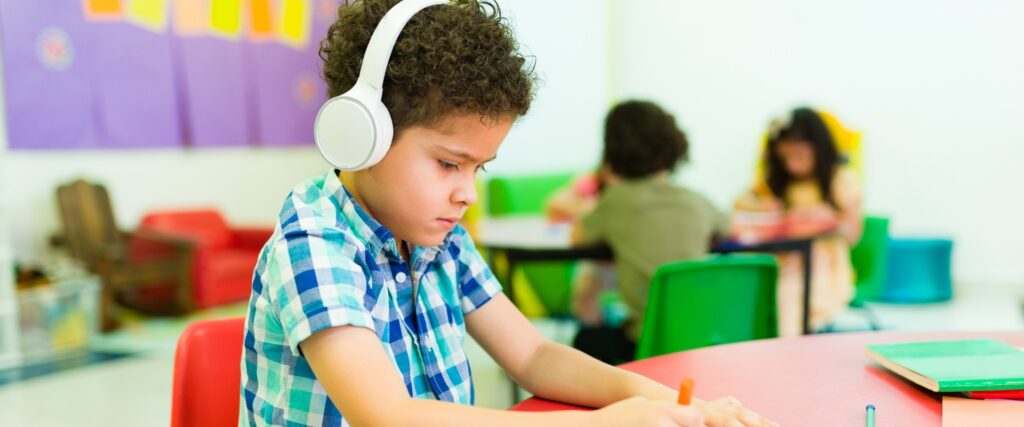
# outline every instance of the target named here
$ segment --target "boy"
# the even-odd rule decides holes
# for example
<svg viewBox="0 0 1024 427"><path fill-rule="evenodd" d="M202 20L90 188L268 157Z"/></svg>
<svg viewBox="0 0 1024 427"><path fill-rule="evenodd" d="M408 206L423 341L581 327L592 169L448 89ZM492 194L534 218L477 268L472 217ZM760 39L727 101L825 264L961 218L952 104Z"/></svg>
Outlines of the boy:
<svg viewBox="0 0 1024 427"><path fill-rule="evenodd" d="M383 87L383 101L392 116L395 136L387 153L376 166L352 172L330 172L296 187L285 202L277 229L259 257L247 321L242 371L243 425L420 426L671 426L731 425L739 419L754 427L768 424L732 399L681 406L673 404L674 390L646 378L604 365L574 350L544 340L507 299L457 219L476 201L475 175L495 154L515 119L527 112L532 96L532 78L496 5L468 0L424 8L405 25L391 55ZM591 412L515 413L473 408L472 380L462 343L468 331L517 382L538 396L606 409ZM321 47L325 75L332 98L354 86L370 34L397 0L363 0L341 8Z"/></svg>
<svg viewBox="0 0 1024 427"><path fill-rule="evenodd" d="M688 158L688 142L683 132L678 129L674 117L652 102L628 101L615 106L608 114L605 122L603 159L600 175L605 184L603 192L595 207L575 224L573 241L578 244L606 241L614 251L619 293L629 312L622 328L599 326L582 326L574 342L574 347L607 363L620 363L632 360L641 330L651 280L657 267L671 261L705 257L714 235L725 235L728 221L705 197L691 190L673 185L668 178L677 165ZM592 289L597 281L581 281L582 287L575 292L582 299L600 290Z"/></svg>

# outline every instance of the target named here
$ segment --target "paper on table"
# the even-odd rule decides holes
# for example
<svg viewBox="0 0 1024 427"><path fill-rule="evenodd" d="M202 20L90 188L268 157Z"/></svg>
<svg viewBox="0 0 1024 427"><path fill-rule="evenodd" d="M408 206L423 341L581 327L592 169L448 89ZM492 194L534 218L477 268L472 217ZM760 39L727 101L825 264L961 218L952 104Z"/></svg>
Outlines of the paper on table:
<svg viewBox="0 0 1024 427"><path fill-rule="evenodd" d="M966 427L989 426L1018 426L1024 423L1024 402L1011 400L981 400L944 396L942 407L942 427Z"/></svg>

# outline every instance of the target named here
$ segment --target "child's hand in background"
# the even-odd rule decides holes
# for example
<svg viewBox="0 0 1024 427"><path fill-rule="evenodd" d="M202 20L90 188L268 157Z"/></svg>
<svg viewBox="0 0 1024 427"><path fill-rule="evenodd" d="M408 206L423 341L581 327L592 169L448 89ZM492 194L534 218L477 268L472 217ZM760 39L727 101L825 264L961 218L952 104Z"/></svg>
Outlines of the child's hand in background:
<svg viewBox="0 0 1024 427"><path fill-rule="evenodd" d="M809 237L828 232L837 228L838 224L838 219L834 210L826 208L819 208L815 209L799 209L788 212L785 219L785 227L787 236L793 238Z"/></svg>

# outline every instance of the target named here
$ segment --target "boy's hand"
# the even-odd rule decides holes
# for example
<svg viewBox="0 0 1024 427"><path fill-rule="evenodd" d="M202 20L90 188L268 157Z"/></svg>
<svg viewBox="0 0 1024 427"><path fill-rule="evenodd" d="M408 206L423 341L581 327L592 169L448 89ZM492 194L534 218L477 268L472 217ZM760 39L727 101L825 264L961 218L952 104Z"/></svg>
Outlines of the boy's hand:
<svg viewBox="0 0 1024 427"><path fill-rule="evenodd" d="M703 415L708 427L779 427L778 423L770 421L766 419L746 408L734 397L726 397L711 401L707 401L699 399L693 399L692 406L698 409Z"/></svg>
<svg viewBox="0 0 1024 427"><path fill-rule="evenodd" d="M616 403L590 413L593 418L589 425L601 427L708 427L704 424L701 412L692 406L682 406L669 402L652 400L641 397L634 397Z"/></svg>

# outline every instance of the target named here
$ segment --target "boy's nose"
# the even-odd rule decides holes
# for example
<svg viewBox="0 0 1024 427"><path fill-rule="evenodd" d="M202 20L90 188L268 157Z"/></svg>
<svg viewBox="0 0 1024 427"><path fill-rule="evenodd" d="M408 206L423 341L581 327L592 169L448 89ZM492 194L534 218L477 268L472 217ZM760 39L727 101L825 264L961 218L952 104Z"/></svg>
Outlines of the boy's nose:
<svg viewBox="0 0 1024 427"><path fill-rule="evenodd" d="M462 179L459 184L455 189L452 196L454 203L461 204L468 206L475 204L479 198L476 189L476 183L475 178L469 178L467 179Z"/></svg>

